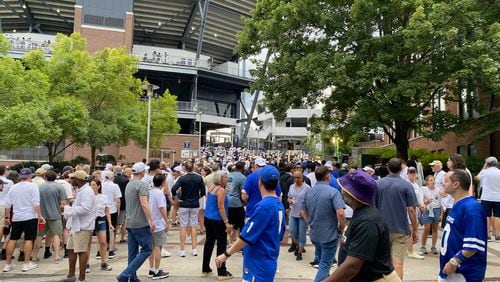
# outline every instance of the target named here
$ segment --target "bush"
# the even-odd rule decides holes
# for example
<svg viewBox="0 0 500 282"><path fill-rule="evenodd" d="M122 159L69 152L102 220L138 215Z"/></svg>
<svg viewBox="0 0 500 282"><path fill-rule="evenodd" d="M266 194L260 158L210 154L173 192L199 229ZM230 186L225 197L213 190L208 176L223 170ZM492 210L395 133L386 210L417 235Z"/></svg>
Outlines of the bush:
<svg viewBox="0 0 500 282"><path fill-rule="evenodd" d="M90 160L89 160L86 158L82 156L78 156L72 160L71 160L70 164L74 167L79 164L90 164Z"/></svg>

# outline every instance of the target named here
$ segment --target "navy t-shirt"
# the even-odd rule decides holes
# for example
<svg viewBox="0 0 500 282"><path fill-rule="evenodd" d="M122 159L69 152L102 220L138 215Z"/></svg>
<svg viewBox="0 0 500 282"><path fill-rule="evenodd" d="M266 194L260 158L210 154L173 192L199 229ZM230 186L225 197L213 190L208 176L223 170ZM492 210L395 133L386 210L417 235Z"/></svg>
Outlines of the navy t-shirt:
<svg viewBox="0 0 500 282"><path fill-rule="evenodd" d="M243 266L243 279L249 281L273 281L277 267L277 263L280 247L280 243L283 237L285 229L285 209L278 197L264 197L255 207L253 214L243 228L239 237L248 244L244 249Z"/></svg>
<svg viewBox="0 0 500 282"><path fill-rule="evenodd" d="M248 199L246 205L246 217L251 217L257 204L262 200L262 197L259 188L259 177L260 169L247 176L243 189L248 196ZM278 197L281 195L281 188L278 182L276 189L276 193Z"/></svg>

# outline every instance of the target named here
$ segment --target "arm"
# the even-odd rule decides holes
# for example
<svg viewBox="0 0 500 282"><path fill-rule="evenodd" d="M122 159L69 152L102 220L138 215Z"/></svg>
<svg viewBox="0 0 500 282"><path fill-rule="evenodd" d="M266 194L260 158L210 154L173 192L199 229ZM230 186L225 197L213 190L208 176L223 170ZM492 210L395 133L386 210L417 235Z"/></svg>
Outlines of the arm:
<svg viewBox="0 0 500 282"><path fill-rule="evenodd" d="M340 267L325 280L325 282L349 281L357 274L358 274L362 267L364 263L364 260L356 257L348 256L347 256L345 261L339 266Z"/></svg>
<svg viewBox="0 0 500 282"><path fill-rule="evenodd" d="M307 222L308 222L308 214L306 210L302 209L301 211L301 215L303 219Z"/></svg>
<svg viewBox="0 0 500 282"><path fill-rule="evenodd" d="M160 207L160 212L166 224L166 228L165 231L168 231L169 228L167 212L165 207Z"/></svg>
<svg viewBox="0 0 500 282"><path fill-rule="evenodd" d="M236 252L244 248L247 244L247 243L240 238L239 237L233 245L227 250L226 249L225 253L220 255L215 259L216 265L219 268L229 257L230 256Z"/></svg>
<svg viewBox="0 0 500 282"><path fill-rule="evenodd" d="M109 228L112 230L114 230L114 226L112 224L109 208L110 207L105 207L105 211L104 209L106 219L108 223Z"/></svg>
<svg viewBox="0 0 500 282"><path fill-rule="evenodd" d="M89 193L83 194L80 191L80 194L82 197L81 205L77 206L68 206L68 205L64 207L64 213L66 216L70 216L82 214L87 214L93 212L93 209L95 209L95 197L91 191L92 194Z"/></svg>
<svg viewBox="0 0 500 282"><path fill-rule="evenodd" d="M225 201L226 193L224 188L220 187L217 191L217 202L218 210L222 220L224 221L226 227L226 231L230 229L232 227L231 226L228 221L228 217L227 217L224 204L225 204Z"/></svg>
<svg viewBox="0 0 500 282"><path fill-rule="evenodd" d="M139 196L140 200L140 204L149 221L149 223L151 227L152 232L154 232L156 226L155 225L151 211L149 207L148 197L146 196Z"/></svg>
<svg viewBox="0 0 500 282"><path fill-rule="evenodd" d="M341 235L342 235L345 229L346 223L345 212L343 208L336 210L337 218L339 226L338 227L340 236Z"/></svg>
<svg viewBox="0 0 500 282"><path fill-rule="evenodd" d="M443 273L449 275L455 273L458 267L457 266L453 266L450 262L447 262L443 269ZM463 250L459 251L462 253L463 258L467 259L474 255L476 252L477 251L467 250ZM457 264L461 264L465 261L462 261L462 259L456 256L454 256L453 259L454 259L459 263Z"/></svg>
<svg viewBox="0 0 500 282"><path fill-rule="evenodd" d="M413 229L412 232L413 237L413 241L415 244L418 240L417 236L418 232L418 225L416 216L416 212L415 207L409 207L407 208L411 223Z"/></svg>
<svg viewBox="0 0 500 282"><path fill-rule="evenodd" d="M241 193L241 200L246 203L248 200L248 195L245 190L242 190Z"/></svg>

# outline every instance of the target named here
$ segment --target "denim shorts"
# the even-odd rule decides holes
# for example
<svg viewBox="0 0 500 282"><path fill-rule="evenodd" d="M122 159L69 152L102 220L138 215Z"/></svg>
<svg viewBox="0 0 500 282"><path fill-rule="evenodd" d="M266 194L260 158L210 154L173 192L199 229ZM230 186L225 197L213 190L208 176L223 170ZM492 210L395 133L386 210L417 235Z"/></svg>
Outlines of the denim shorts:
<svg viewBox="0 0 500 282"><path fill-rule="evenodd" d="M427 210L421 215L420 220L422 224L438 224L440 219L441 211L441 209L439 208L434 208L433 211L433 217L430 217L429 215L429 211Z"/></svg>
<svg viewBox="0 0 500 282"><path fill-rule="evenodd" d="M102 232L107 230L107 225L106 218L104 217L97 217L95 221L95 232Z"/></svg>

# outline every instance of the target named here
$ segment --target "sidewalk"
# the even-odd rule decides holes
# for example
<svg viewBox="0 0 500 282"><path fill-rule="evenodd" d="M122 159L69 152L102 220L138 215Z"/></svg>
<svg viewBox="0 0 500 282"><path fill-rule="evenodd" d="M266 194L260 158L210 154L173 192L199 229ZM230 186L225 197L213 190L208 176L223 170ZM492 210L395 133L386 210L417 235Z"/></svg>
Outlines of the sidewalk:
<svg viewBox="0 0 500 282"><path fill-rule="evenodd" d="M167 280L176 281L212 281L217 280L216 274L206 278L201 278L201 270L204 236L198 236L198 257L191 256L190 238L186 242L186 257L182 258L175 256L179 246L179 234L178 229L172 229L168 236L169 247L172 257L162 259L160 268L171 273ZM279 272L276 276L275 281L312 281L317 270L309 266L309 262L313 260L314 248L311 244L308 244L302 261L296 261L294 255L287 252L288 246L282 246L279 259ZM0 282L9 281L60 281L65 278L68 267L67 258L58 264L54 264L51 259L42 259L36 269L26 273L21 271L22 263L15 261L17 268L10 272L0 274ZM87 275L87 281L115 281L115 277L127 266L127 244L117 244L118 249L116 258L109 260L109 264L113 267L113 271L100 271L100 260L95 260L96 246L94 237L90 257L91 273ZM426 255L424 260L405 259L405 281L436 281L439 270L439 255ZM488 265L486 276L488 281L500 281L500 242L488 242ZM227 268L235 277L232 281L241 281L242 263L242 253L236 253L228 260ZM151 281L147 276L149 263L147 260L138 273L142 281ZM3 269L5 261L1 261L0 265ZM212 261L216 258L214 253ZM214 262L211 267L215 269ZM18 255L17 249L14 255Z"/></svg>

